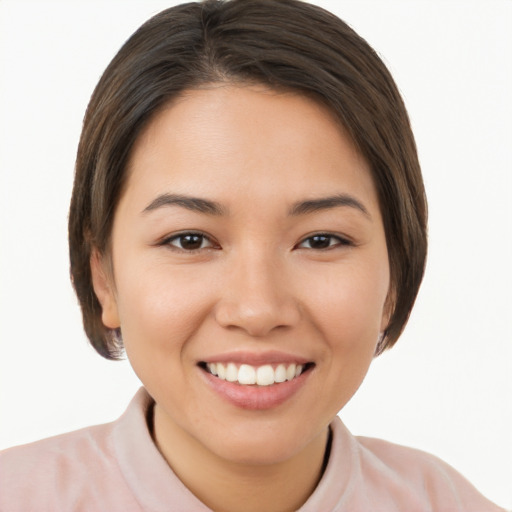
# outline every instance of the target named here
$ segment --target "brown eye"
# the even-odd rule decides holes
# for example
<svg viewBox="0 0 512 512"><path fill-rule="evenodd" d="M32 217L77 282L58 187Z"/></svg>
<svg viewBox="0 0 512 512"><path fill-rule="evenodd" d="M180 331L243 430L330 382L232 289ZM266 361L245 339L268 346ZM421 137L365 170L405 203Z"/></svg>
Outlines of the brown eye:
<svg viewBox="0 0 512 512"><path fill-rule="evenodd" d="M338 236L330 234L317 234L304 239L297 247L302 248L317 250L321 250L328 249L332 247L346 245L350 245L349 241Z"/></svg>
<svg viewBox="0 0 512 512"><path fill-rule="evenodd" d="M310 248L317 249L324 249L330 246L332 241L332 237L324 235L316 235L312 237L311 236L308 240Z"/></svg>
<svg viewBox="0 0 512 512"><path fill-rule="evenodd" d="M166 243L174 248L179 249L185 251L193 251L210 247L214 246L209 239L205 235L198 233L182 233L171 238L167 239Z"/></svg>

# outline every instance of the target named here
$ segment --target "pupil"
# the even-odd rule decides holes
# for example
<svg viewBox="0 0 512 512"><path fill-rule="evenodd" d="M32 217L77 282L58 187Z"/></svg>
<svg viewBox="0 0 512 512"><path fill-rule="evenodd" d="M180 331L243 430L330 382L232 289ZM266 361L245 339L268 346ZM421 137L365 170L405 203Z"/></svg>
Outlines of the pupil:
<svg viewBox="0 0 512 512"><path fill-rule="evenodd" d="M185 235L181 237L181 244L184 249L189 249L191 250L200 248L202 244L202 236L200 235L191 234L189 235Z"/></svg>
<svg viewBox="0 0 512 512"><path fill-rule="evenodd" d="M330 242L330 238L329 236L321 235L317 235L312 237L310 243L313 248L325 248L329 247Z"/></svg>

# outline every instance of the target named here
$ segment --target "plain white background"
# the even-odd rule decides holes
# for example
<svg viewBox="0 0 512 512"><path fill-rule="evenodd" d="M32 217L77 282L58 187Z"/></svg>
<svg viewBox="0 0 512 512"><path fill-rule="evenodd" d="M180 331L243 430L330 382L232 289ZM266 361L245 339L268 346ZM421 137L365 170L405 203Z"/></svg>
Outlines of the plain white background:
<svg viewBox="0 0 512 512"><path fill-rule="evenodd" d="M405 98L416 135L430 206L430 251L426 277L407 330L395 348L375 361L363 386L340 415L354 433L378 437L427 450L450 462L490 498L505 507L512 507L512 105L512 2L506 0L476 1L464 0L342 1L317 1L344 19L374 46L389 66ZM106 362L90 349L81 328L81 316L68 279L66 224L76 146L87 101L100 75L121 44L147 17L177 2L155 1L121 2L0 0L0 448L115 419L140 384L126 362Z"/></svg>

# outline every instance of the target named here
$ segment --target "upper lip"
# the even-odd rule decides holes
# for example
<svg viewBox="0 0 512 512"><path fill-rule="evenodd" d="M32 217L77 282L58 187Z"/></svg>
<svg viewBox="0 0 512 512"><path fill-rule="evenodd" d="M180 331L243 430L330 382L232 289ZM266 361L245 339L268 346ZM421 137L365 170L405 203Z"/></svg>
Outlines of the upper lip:
<svg viewBox="0 0 512 512"><path fill-rule="evenodd" d="M216 354L200 360L199 363L225 363L229 362L241 364L248 364L252 366L259 366L267 364L277 364L281 363L286 364L305 364L313 362L309 359L289 353L277 351L269 351L261 352L233 351L220 354Z"/></svg>

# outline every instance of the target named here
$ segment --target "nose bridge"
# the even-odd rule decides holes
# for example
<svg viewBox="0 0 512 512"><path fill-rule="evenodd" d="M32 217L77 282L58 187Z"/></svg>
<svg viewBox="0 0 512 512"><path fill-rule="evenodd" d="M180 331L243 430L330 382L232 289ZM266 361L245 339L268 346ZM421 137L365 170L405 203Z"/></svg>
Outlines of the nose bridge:
<svg viewBox="0 0 512 512"><path fill-rule="evenodd" d="M232 260L217 309L217 321L225 327L237 327L245 331L252 336L264 336L277 327L293 326L299 319L299 309L285 271L282 264L270 248L252 246L240 251Z"/></svg>

